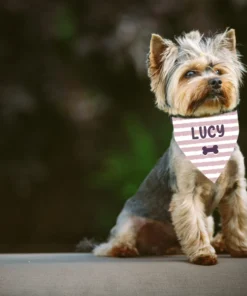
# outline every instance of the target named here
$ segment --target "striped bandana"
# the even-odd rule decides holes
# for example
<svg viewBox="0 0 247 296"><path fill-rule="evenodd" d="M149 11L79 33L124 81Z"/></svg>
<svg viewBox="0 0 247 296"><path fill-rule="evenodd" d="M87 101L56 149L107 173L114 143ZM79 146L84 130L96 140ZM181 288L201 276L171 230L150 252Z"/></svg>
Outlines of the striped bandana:
<svg viewBox="0 0 247 296"><path fill-rule="evenodd" d="M196 118L182 118L172 117L172 119L174 130L174 137L180 148L189 160L209 179L213 182L217 180L224 168L236 146L239 133L238 114L236 110L231 112L215 116Z"/></svg>

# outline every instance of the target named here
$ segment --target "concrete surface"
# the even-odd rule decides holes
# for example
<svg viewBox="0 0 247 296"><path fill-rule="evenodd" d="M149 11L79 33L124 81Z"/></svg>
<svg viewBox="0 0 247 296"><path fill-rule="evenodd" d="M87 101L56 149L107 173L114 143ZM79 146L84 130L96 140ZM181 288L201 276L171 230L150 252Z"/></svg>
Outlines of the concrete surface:
<svg viewBox="0 0 247 296"><path fill-rule="evenodd" d="M136 258L132 259L108 258L103 258L95 257L90 254L20 254L0 255L0 296L13 296L17 295L30 296L71 296L85 296L89 295L96 296L107 295L120 296L144 296L149 295L155 296L162 295L166 296L173 295L185 296L189 295L202 296L200 295L215 296L247 296L247 258L243 259L231 258L227 255L219 257L219 264L215 266L200 266L189 264L184 256L152 257Z"/></svg>

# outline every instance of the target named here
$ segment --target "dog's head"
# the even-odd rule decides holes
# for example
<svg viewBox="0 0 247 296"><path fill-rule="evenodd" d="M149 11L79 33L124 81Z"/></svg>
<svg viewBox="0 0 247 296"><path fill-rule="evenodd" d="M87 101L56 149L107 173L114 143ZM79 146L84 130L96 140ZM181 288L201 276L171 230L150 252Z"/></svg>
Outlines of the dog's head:
<svg viewBox="0 0 247 296"><path fill-rule="evenodd" d="M239 104L239 86L241 83L244 67L240 60L240 56L236 49L236 45L235 30L231 29L211 37L205 37L197 31L193 31L176 38L175 42L163 38L158 35L153 34L151 40L148 61L148 73L151 80L151 88L155 95L158 108L167 112L172 115L191 116L204 116L216 114L234 109Z"/></svg>

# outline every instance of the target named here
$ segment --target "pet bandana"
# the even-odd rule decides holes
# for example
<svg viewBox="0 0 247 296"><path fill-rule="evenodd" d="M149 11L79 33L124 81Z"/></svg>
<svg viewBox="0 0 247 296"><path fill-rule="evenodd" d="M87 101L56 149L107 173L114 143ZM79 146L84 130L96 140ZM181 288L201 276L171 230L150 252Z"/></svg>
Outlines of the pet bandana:
<svg viewBox="0 0 247 296"><path fill-rule="evenodd" d="M238 115L237 111L230 112L215 116L195 118L182 118L172 117L172 119L174 130L174 137L180 148L189 160L209 179L213 182L217 180L224 168L236 146L239 133Z"/></svg>

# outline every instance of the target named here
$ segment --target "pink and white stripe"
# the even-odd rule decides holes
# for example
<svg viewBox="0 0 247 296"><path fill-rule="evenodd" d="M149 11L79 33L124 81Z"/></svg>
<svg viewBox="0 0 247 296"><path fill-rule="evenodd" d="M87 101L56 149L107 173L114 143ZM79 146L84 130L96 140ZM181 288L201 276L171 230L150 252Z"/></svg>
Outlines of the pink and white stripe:
<svg viewBox="0 0 247 296"><path fill-rule="evenodd" d="M172 117L172 119L174 130L174 137L180 148L192 163L209 179L214 182L217 180L229 159L236 145L239 133L238 115L237 111L231 112L215 116L196 118L180 118ZM204 139L200 138L198 130L200 126L203 127L205 126L208 130L209 126L224 125L224 134L221 138L217 132L218 131L214 131L216 135L213 139L208 136ZM214 145L218 145L218 155L210 151L206 156L202 152L202 147L205 146L210 148ZM200 139L192 139L192 127L199 138Z"/></svg>

